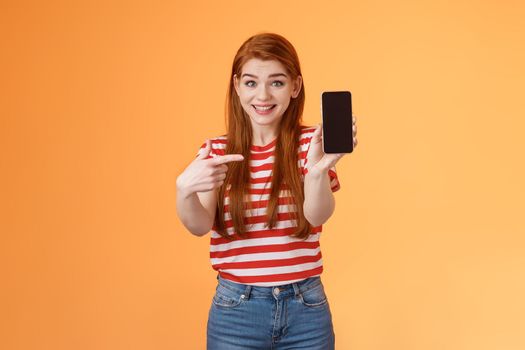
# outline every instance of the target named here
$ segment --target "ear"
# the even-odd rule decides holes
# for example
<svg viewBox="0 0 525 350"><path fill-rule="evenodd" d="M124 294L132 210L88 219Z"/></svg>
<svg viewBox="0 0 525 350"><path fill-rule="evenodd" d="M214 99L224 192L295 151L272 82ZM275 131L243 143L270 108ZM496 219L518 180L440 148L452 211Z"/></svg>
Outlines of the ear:
<svg viewBox="0 0 525 350"><path fill-rule="evenodd" d="M298 75L296 80L294 81L293 85L294 87L292 91L292 98L296 98L298 96L302 86L302 76L300 75Z"/></svg>
<svg viewBox="0 0 525 350"><path fill-rule="evenodd" d="M234 74L232 80L233 78L233 84L237 94L239 97L239 92L238 85L239 83L238 78L236 74Z"/></svg>

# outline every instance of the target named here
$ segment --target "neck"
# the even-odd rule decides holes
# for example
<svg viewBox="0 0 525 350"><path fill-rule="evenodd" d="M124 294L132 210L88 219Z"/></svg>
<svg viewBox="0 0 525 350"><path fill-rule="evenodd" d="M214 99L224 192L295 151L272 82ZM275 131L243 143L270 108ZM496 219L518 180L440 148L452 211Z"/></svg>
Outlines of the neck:
<svg viewBox="0 0 525 350"><path fill-rule="evenodd" d="M266 128L257 128L253 127L252 130L252 144L257 146L261 146L266 145L275 139L278 134L277 129L278 128L269 126Z"/></svg>

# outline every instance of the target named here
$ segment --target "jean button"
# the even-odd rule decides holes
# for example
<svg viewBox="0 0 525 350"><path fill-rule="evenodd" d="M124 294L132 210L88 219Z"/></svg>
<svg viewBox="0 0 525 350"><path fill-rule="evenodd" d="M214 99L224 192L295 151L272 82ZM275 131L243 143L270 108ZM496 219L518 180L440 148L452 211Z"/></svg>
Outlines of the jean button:
<svg viewBox="0 0 525 350"><path fill-rule="evenodd" d="M280 291L279 288L275 287L277 288L274 288L274 293L276 296L279 295Z"/></svg>

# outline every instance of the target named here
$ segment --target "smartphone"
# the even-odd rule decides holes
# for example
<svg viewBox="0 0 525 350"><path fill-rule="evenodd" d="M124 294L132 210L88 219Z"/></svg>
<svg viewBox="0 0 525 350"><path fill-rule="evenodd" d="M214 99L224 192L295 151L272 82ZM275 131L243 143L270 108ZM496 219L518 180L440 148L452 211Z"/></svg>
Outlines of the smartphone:
<svg viewBox="0 0 525 350"><path fill-rule="evenodd" d="M321 106L323 133L322 139L324 153L351 153L353 149L352 114L351 91L324 91L321 97Z"/></svg>

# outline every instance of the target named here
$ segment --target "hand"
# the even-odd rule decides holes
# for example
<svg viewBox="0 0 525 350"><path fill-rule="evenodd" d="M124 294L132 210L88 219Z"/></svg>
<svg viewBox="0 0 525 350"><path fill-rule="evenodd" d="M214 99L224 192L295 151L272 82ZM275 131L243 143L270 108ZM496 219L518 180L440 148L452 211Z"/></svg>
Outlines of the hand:
<svg viewBox="0 0 525 350"><path fill-rule="evenodd" d="M240 154L231 154L222 156L218 156L214 158L206 159L209 155L211 150L211 144L210 140L206 140L206 147L200 150L198 156L186 168L178 177L176 182L178 191L182 192L185 196L197 192L205 192L210 191L223 185L228 168L226 164L227 162L244 160L244 157Z"/></svg>
<svg viewBox="0 0 525 350"><path fill-rule="evenodd" d="M307 161L306 165L305 165L309 172L313 169L315 170L326 171L335 165L339 159L341 159L347 153L329 154L325 154L322 149L322 122L316 128L313 134L312 138L307 155ZM356 121L356 117L352 114L352 123L353 145L354 149L357 146L358 142L356 137L357 133Z"/></svg>

